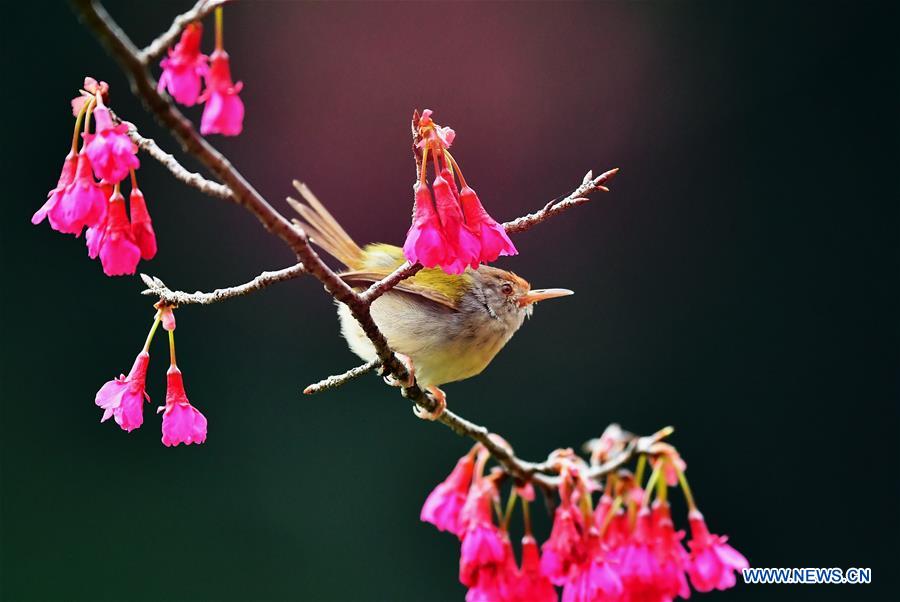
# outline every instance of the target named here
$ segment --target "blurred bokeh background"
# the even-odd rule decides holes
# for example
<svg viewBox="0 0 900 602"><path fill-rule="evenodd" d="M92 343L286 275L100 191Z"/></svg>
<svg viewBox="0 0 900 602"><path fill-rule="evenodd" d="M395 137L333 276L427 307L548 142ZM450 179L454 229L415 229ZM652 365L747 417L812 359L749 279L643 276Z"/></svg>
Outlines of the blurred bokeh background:
<svg viewBox="0 0 900 602"><path fill-rule="evenodd" d="M515 238L522 255L501 262L536 285L572 287L578 295L542 305L484 375L447 387L451 408L506 435L523 457L539 459L556 446L578 446L613 421L640 433L670 424L708 522L760 567L872 567L870 586L744 586L708 596L715 600L886 600L896 595L898 376L898 211L895 179L898 157L898 59L894 17L887 3L596 3L471 4L239 2L226 8L225 39L248 112L241 137L212 139L265 196L283 210L292 177L306 181L358 241L400 242L408 225L413 177L408 121L413 109L428 107L458 132L455 154L488 207L499 220L525 214L575 186L588 169L622 168L608 195ZM149 406L144 427L130 434L100 422L93 394L104 381L128 369L149 328L152 311L138 278L106 278L79 241L28 221L56 180L72 131L68 103L87 74L110 82L114 109L171 152L179 149L132 98L123 75L63 3L19 3L4 8L5 144L2 150L5 216L2 222L2 511L0 592L4 599L459 600L456 540L417 521L421 502L469 445L444 428L415 420L407 404L372 375L321 397L301 396L304 385L359 363L340 339L332 302L310 277L220 305L178 311L179 358L191 399L210 419L206 445L166 449ZM182 290L212 290L291 263L291 255L242 209L199 195L143 155L140 178L159 238L159 256L139 268ZM145 45L191 2L107 2L108 9L139 46ZM148 382L154 403L164 399L165 350L157 340Z"/></svg>

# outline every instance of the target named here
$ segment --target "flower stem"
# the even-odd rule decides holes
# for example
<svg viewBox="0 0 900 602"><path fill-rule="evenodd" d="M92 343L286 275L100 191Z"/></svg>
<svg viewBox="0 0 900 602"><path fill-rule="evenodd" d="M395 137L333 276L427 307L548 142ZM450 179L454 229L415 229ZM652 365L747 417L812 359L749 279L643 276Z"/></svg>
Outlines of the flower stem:
<svg viewBox="0 0 900 602"><path fill-rule="evenodd" d="M94 101L86 101L82 104L82 108L76 118L72 142L72 149L73 153L77 153L78 149L78 141L82 123L88 107L89 103Z"/></svg>
<svg viewBox="0 0 900 602"><path fill-rule="evenodd" d="M223 8L220 6L215 9L215 27L216 31L215 35L216 43L216 50L223 50Z"/></svg>
<svg viewBox="0 0 900 602"><path fill-rule="evenodd" d="M445 160L452 164L453 169L458 177L463 188L467 188L467 184L465 179L458 164L449 152L448 150L444 149Z"/></svg>
<svg viewBox="0 0 900 602"><path fill-rule="evenodd" d="M599 530L599 537L602 538L611 522L620 508L622 507L623 501L621 496L616 496Z"/></svg>
<svg viewBox="0 0 900 602"><path fill-rule="evenodd" d="M174 336L174 331L168 331L169 339L170 359L170 363L172 366L176 366L176 358Z"/></svg>
<svg viewBox="0 0 900 602"><path fill-rule="evenodd" d="M635 473L635 481L640 488L646 468L647 460L646 454L640 454L638 459L636 468Z"/></svg>
<svg viewBox="0 0 900 602"><path fill-rule="evenodd" d="M503 518L502 528L505 532L508 528L509 521L516 502L518 496L516 491L515 486L513 486L510 493L506 506Z"/></svg>
<svg viewBox="0 0 900 602"><path fill-rule="evenodd" d="M144 353L149 351L149 347L154 337L161 320L159 317L156 317L146 339L143 349Z"/></svg>
<svg viewBox="0 0 900 602"><path fill-rule="evenodd" d="M422 156L421 173L420 171L419 181L422 185L426 185L427 167L428 156L427 147L423 147Z"/></svg>
<svg viewBox="0 0 900 602"><path fill-rule="evenodd" d="M657 482L657 490L656 495L658 501L665 502L667 501L667 496L668 486L664 478L660 478ZM664 454L660 459L660 460L664 467L665 463L669 461L667 457Z"/></svg>
<svg viewBox="0 0 900 602"><path fill-rule="evenodd" d="M678 477L689 511L696 511L697 507L691 490L683 471L673 462L673 465L677 473Z"/></svg>
<svg viewBox="0 0 900 602"><path fill-rule="evenodd" d="M86 113L84 121L84 132L89 133L90 124L92 112L96 101L96 97L91 97L90 101L86 102Z"/></svg>
<svg viewBox="0 0 900 602"><path fill-rule="evenodd" d="M136 178L136 173L134 169L130 169L130 174L132 190L138 189L138 186Z"/></svg>
<svg viewBox="0 0 900 602"><path fill-rule="evenodd" d="M648 508L650 499L653 493L653 490L660 479L663 463L661 462L657 462L649 478L645 490L642 502L641 507L643 509Z"/></svg>
<svg viewBox="0 0 900 602"><path fill-rule="evenodd" d="M524 532L527 536L532 534L532 530L530 512L530 504L526 498L522 497L522 508L524 528Z"/></svg>

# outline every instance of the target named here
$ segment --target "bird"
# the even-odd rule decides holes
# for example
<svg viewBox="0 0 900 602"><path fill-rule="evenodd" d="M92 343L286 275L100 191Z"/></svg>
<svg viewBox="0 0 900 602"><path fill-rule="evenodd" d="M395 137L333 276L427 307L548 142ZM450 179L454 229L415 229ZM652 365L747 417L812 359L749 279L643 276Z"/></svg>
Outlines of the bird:
<svg viewBox="0 0 900 602"><path fill-rule="evenodd" d="M559 288L532 289L526 280L509 271L482 264L457 275L448 274L439 268L424 268L374 300L370 307L371 316L391 347L410 372L410 382L402 383L387 378L390 385L408 385L414 382L431 392L438 407L431 413L416 406L415 411L420 418L436 420L446 408L446 395L439 386L479 375L532 314L536 302L575 294L571 290ZM345 269L338 273L341 278L357 290L363 290L391 273L405 262L402 248L391 244L373 243L360 248L305 184L295 181L294 185L305 203L289 197L288 202L299 215L292 223L306 233L311 242L342 263ZM352 352L368 363L378 359L376 350L346 305L338 301L338 310L341 332Z"/></svg>

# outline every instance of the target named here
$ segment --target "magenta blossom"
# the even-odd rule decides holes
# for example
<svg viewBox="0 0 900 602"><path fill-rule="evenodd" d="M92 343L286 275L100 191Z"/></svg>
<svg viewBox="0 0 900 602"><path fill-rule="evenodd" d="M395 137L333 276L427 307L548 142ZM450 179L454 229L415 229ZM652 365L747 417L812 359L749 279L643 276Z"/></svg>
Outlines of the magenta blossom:
<svg viewBox="0 0 900 602"><path fill-rule="evenodd" d="M108 420L111 416L115 418L116 423L124 430L128 432L140 427L143 421L143 403L145 399L149 402L149 397L145 390L145 380L150 357L148 351L142 351L137 357L127 377L123 375L104 384L97 393L95 399L96 405L105 410L100 422Z"/></svg>
<svg viewBox="0 0 900 602"><path fill-rule="evenodd" d="M422 508L420 516L422 521L431 523L440 530L449 532L460 537L464 533L460 520L460 513L464 504L471 483L474 466L474 460L471 453L459 459L453 470L444 481L437 485L427 498Z"/></svg>
<svg viewBox="0 0 900 602"><path fill-rule="evenodd" d="M152 225L152 221L146 206L145 198L140 189L136 188L132 188L129 199L130 205L131 230L134 241L140 249L141 258L145 260L150 260L156 255L157 249L156 235Z"/></svg>
<svg viewBox="0 0 900 602"><path fill-rule="evenodd" d="M424 267L432 268L444 263L449 250L447 242L442 230L440 221L434 207L430 190L425 184L416 181L414 185L415 203L413 222L408 232L403 249L404 256L412 263L421 263Z"/></svg>
<svg viewBox="0 0 900 602"><path fill-rule="evenodd" d="M42 206L33 216L31 222L36 225L48 217L50 212L60 201L68 185L74 181L78 160L78 156L73 149L66 157L56 186L48 192L48 199ZM60 230L60 224L56 223L52 216L49 221L52 228L56 230Z"/></svg>
<svg viewBox="0 0 900 602"><path fill-rule="evenodd" d="M196 103L200 94L201 84L201 78L208 73L208 57L200 52L200 48L202 37L202 24L198 22L188 23L183 31L180 40L174 47L168 50L168 57L160 61L163 70L158 86L159 91L166 90L179 103L186 106L191 106Z"/></svg>
<svg viewBox="0 0 900 602"><path fill-rule="evenodd" d="M581 523L577 509L569 499L563 499L561 505L556 509L550 535L542 546L541 568L543 573L556 585L562 585L566 583L573 566L582 563L586 557L586 550L585 543L581 530Z"/></svg>
<svg viewBox="0 0 900 602"><path fill-rule="evenodd" d="M498 224L485 210L474 190L465 185L460 192L459 197L466 223L479 237L481 242L479 260L482 264L494 261L500 256L516 255L518 252L502 225Z"/></svg>
<svg viewBox="0 0 900 602"><path fill-rule="evenodd" d="M228 54L224 50L216 49L211 56L211 66L206 77L206 88L200 100L206 103L201 118L201 131L202 135L213 134L220 134L228 136L235 136L241 133L243 124L244 112L244 105L239 96L242 86L242 82L234 84L231 77Z"/></svg>
<svg viewBox="0 0 900 602"><path fill-rule="evenodd" d="M558 596L555 589L550 581L541 571L540 555L537 543L532 535L525 535L522 540L522 556L521 569L510 585L511 593L511 598L517 602L557 602Z"/></svg>
<svg viewBox="0 0 900 602"><path fill-rule="evenodd" d="M106 215L107 197L92 176L90 158L82 151L76 158L75 172L72 178L63 188L61 193L57 198L58 188L51 192L51 201L56 200L50 207L46 207L46 215L53 229L65 233L80 235L84 227L93 227L102 223ZM32 218L39 221L43 218L42 209ZM59 182L62 183L69 165L68 160Z"/></svg>
<svg viewBox="0 0 900 602"><path fill-rule="evenodd" d="M99 255L104 273L108 276L114 276L134 274L141 255L140 250L134 241L130 224L126 212L124 197L117 191L110 197L108 212L104 223L101 228L91 229L86 237L89 256L95 258Z"/></svg>
<svg viewBox="0 0 900 602"><path fill-rule="evenodd" d="M188 445L194 443L200 444L206 441L207 433L207 420L203 414L190 404L185 392L182 374L176 365L171 365L167 373L167 388L165 405L158 408L157 412L163 412L162 429L162 442L167 446L176 446L181 443Z"/></svg>
<svg viewBox="0 0 900 602"><path fill-rule="evenodd" d="M702 514L696 510L692 510L689 514L689 521L691 528L692 538L688 543L691 550L690 557L691 561L688 567L688 572L691 582L696 590L700 592L707 592L715 589L724 590L734 586L736 582L735 571L739 571L749 566L747 559L727 543L727 537L710 534Z"/></svg>
<svg viewBox="0 0 900 602"><path fill-rule="evenodd" d="M435 204L437 211L448 246L451 250L452 256L447 257L442 267L448 274L461 274L468 267L477 268L481 249L481 244L477 236L464 222L463 216L458 197L450 184L453 177L449 170L445 167L434 180L432 186L434 192Z"/></svg>
<svg viewBox="0 0 900 602"><path fill-rule="evenodd" d="M96 134L83 134L85 144L83 150L90 159L93 170L98 179L109 181L114 184L123 180L131 170L139 168L139 161L136 155L138 149L136 145L127 135L127 128L125 124L114 125L109 110L104 106L99 106L93 111L96 121Z"/></svg>

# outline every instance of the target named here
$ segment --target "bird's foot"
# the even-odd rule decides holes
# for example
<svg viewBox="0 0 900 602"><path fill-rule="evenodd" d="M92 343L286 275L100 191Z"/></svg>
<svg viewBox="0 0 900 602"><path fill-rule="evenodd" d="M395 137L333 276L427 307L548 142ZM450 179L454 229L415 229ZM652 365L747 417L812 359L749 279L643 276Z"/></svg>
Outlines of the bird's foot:
<svg viewBox="0 0 900 602"><path fill-rule="evenodd" d="M414 365L410 357L400 353L395 352L395 355L400 362L406 367L408 375L407 380L399 380L392 374L382 377L387 385L398 387L411 387L415 382L415 370Z"/></svg>
<svg viewBox="0 0 900 602"><path fill-rule="evenodd" d="M447 404L446 401L446 394L439 388L435 386L426 387L437 403L437 406L434 411L427 411L416 404L412 409L417 417L424 420L435 421L445 412Z"/></svg>

